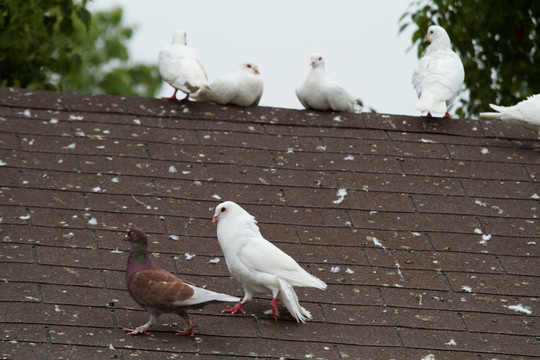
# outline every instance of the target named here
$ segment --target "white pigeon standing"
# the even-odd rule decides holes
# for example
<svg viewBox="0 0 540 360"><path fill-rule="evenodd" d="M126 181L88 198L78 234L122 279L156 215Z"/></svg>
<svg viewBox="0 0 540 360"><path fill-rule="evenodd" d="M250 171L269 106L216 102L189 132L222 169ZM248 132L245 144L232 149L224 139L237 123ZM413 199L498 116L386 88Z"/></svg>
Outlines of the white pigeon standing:
<svg viewBox="0 0 540 360"><path fill-rule="evenodd" d="M354 112L355 99L344 89L342 85L332 80L326 75L324 58L320 54L316 53L311 56L311 60L310 64L312 68L309 73L305 81L296 88L296 95L301 104L307 109L312 109L324 111L331 110L345 112Z"/></svg>
<svg viewBox="0 0 540 360"><path fill-rule="evenodd" d="M186 45L186 32L179 30L174 33L173 37L172 44L162 49L159 54L158 59L158 65L159 71L163 79L176 89L171 97L163 97L163 99L172 100L177 100L176 94L179 89L187 95L181 101L187 100L190 94L202 89L209 89L208 79L204 68L200 61L196 50Z"/></svg>
<svg viewBox="0 0 540 360"><path fill-rule="evenodd" d="M241 64L231 73L215 79L210 85L211 89L202 89L198 92L189 96L198 101L209 101L218 103L223 105L230 104L246 107L251 106L258 105L263 93L263 81L258 69L258 65L255 62L249 61Z"/></svg>
<svg viewBox="0 0 540 360"><path fill-rule="evenodd" d="M412 81L415 90L419 99L416 105L417 109L422 112L428 112L427 116L431 116L431 113L445 113L444 118L450 117L448 108L459 94L463 85L465 75L463 65L460 58L451 48L450 38L444 28L436 25L429 26L428 32L424 39L424 42L431 42L426 51L420 60L413 74Z"/></svg>
<svg viewBox="0 0 540 360"><path fill-rule="evenodd" d="M540 137L540 93L529 97L525 100L523 100L515 105L507 107L490 104L489 107L498 112L486 112L478 114L483 118L494 119L499 119L511 124L519 125L529 129L537 131Z"/></svg>
<svg viewBox="0 0 540 360"><path fill-rule="evenodd" d="M254 294L263 294L272 293L271 309L275 320L279 315L277 298L279 297L282 302L296 320L303 323L311 318L311 313L300 305L293 286L312 287L324 290L327 286L324 282L307 272L292 258L263 237L260 232L255 218L234 202L228 201L219 204L216 208L213 222L217 224L217 238L223 252L227 266L232 276L240 282L245 292L244 298L235 307L227 307L223 312L237 313L238 311L245 313L241 306L251 300Z"/></svg>

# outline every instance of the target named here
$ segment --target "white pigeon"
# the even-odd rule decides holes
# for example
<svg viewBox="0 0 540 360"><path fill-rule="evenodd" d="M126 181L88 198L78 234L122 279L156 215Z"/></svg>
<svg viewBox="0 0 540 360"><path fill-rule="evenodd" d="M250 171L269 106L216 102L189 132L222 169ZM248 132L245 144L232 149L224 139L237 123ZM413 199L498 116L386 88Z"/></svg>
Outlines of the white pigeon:
<svg viewBox="0 0 540 360"><path fill-rule="evenodd" d="M515 105L507 107L490 104L489 107L498 112L488 112L480 113L480 117L491 119L499 119L511 124L519 125L529 129L537 131L540 137L540 93L529 97L525 100L523 100Z"/></svg>
<svg viewBox="0 0 540 360"><path fill-rule="evenodd" d="M301 104L307 109L312 109L324 111L331 110L345 112L354 112L355 99L344 89L342 85L332 80L326 75L324 58L319 54L316 53L311 56L311 69L305 81L296 88L296 95Z"/></svg>
<svg viewBox="0 0 540 360"><path fill-rule="evenodd" d="M307 272L291 257L263 237L260 232L255 218L234 202L228 201L219 204L216 208L213 222L217 224L217 238L223 252L227 266L232 276L240 282L245 292L242 301L233 307L227 307L223 312L237 313L238 311L245 313L241 306L251 300L254 294L263 294L272 293L271 309L275 320L279 314L277 298L279 297L282 302L296 320L303 323L311 318L310 312L301 306L293 286L312 287L324 290L327 286L324 282Z"/></svg>
<svg viewBox="0 0 540 360"><path fill-rule="evenodd" d="M428 112L427 116L431 116L431 113L445 113L444 118L449 117L448 108L458 95L463 85L465 75L463 65L459 57L451 48L451 44L450 39L446 31L442 27L435 25L429 27L428 32L424 39L424 42L431 42L413 74L412 81L415 90L419 99L416 105L417 109L422 112Z"/></svg>
<svg viewBox="0 0 540 360"><path fill-rule="evenodd" d="M218 103L223 105L230 104L246 107L251 106L258 105L263 93L263 81L258 70L258 66L255 62L249 61L241 64L231 73L215 79L210 85L211 89L202 89L189 97L199 101L209 101Z"/></svg>
<svg viewBox="0 0 540 360"><path fill-rule="evenodd" d="M186 45L186 32L179 30L173 34L172 44L162 49L159 54L158 59L158 63L159 71L163 79L176 89L171 97L163 97L163 99L173 100L177 100L176 94L179 89L187 95L181 101L187 100L190 94L202 89L209 89L208 79L204 68L200 61L196 50Z"/></svg>

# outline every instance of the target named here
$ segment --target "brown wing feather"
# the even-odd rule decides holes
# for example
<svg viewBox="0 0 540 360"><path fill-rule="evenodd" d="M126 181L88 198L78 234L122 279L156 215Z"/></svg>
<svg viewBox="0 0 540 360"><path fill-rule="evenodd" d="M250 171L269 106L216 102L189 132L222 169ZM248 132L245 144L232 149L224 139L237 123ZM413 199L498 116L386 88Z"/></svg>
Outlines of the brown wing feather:
<svg viewBox="0 0 540 360"><path fill-rule="evenodd" d="M134 274L128 288L129 292L137 302L145 306L161 309L165 311L168 309L178 308L178 306L173 306L173 302L183 301L190 298L194 293L193 289L188 286L181 280L169 272L159 269L151 269L147 270L141 270Z"/></svg>

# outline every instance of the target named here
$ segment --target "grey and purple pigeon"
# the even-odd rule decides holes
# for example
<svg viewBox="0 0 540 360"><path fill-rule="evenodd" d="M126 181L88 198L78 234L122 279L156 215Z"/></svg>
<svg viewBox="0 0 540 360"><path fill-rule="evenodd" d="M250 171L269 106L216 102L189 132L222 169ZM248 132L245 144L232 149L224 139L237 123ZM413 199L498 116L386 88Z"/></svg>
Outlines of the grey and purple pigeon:
<svg viewBox="0 0 540 360"><path fill-rule="evenodd" d="M212 302L236 302L240 300L236 297L203 289L190 282L180 279L171 273L160 268L154 264L150 257L147 249L148 239L143 230L136 228L131 228L122 240L130 242L131 250L128 259L126 271L126 284L131 297L143 308L148 312L150 317L147 323L134 329L122 329L130 335L136 335L141 334L148 335L147 330L154 324L162 313L174 313L179 315L189 324L189 329L176 333L177 336L188 335L194 336L194 331L199 325L192 323L187 310L193 308L200 308Z"/></svg>

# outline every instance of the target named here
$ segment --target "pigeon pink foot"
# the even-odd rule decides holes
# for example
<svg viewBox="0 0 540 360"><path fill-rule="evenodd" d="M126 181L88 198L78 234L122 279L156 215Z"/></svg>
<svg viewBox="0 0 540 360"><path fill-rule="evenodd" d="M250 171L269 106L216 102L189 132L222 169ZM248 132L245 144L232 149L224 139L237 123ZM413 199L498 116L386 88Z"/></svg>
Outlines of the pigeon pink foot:
<svg viewBox="0 0 540 360"><path fill-rule="evenodd" d="M245 304L241 302L239 303L233 307L227 306L223 311L222 309L222 313L228 313L235 314L239 311L243 314L245 314L245 312L242 308L242 305Z"/></svg>
<svg viewBox="0 0 540 360"><path fill-rule="evenodd" d="M442 117L445 118L451 118L451 114L450 116L449 112L446 112L444 116Z"/></svg>
<svg viewBox="0 0 540 360"><path fill-rule="evenodd" d="M168 97L163 97L160 99L169 100L173 100L178 101L178 98L177 100L176 95L178 90L176 88L172 96Z"/></svg>
<svg viewBox="0 0 540 360"><path fill-rule="evenodd" d="M127 328L123 328L123 331L127 333L129 335L135 336L141 334L146 336L150 336L150 333L140 328L132 329Z"/></svg>
<svg viewBox="0 0 540 360"><path fill-rule="evenodd" d="M279 315L279 309L276 307L284 305L280 302L278 302L276 298L273 298L270 305L273 315L275 321Z"/></svg>
<svg viewBox="0 0 540 360"><path fill-rule="evenodd" d="M179 336L184 336L189 334L189 335L193 337L194 335L194 329L199 327L201 325L197 324L190 324L190 328L188 330L180 332L178 332L174 335Z"/></svg>

